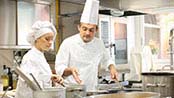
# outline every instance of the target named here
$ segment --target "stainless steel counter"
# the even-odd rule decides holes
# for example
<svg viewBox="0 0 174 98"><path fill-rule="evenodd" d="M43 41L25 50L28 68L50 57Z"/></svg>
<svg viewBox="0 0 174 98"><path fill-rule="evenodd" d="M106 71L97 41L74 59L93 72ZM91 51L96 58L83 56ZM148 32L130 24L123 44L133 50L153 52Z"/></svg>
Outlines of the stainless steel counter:
<svg viewBox="0 0 174 98"><path fill-rule="evenodd" d="M97 95L86 97L83 98L160 98L160 94L151 92L130 92L128 93L123 93L109 94L103 94Z"/></svg>

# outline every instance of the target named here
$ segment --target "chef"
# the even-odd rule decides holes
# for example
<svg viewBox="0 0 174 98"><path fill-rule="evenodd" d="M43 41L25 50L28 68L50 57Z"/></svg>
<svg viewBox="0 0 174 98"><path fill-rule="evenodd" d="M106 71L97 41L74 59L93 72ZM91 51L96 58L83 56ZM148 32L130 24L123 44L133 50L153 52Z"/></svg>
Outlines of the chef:
<svg viewBox="0 0 174 98"><path fill-rule="evenodd" d="M53 41L55 38L56 34L56 30L52 23L51 23L48 21L38 21L34 23L32 27L32 32L28 34L27 41L33 46L24 56L22 60L22 62L20 66L22 71L30 78L33 80L30 75L31 72L42 87L51 87L51 78L54 78L54 82L61 83L63 82L63 78L60 76L56 75L52 75L52 73L50 67L45 58L44 53L46 51L48 51L53 43ZM17 88L15 98L33 98L33 91L26 83L22 78L19 78L18 85L17 83Z"/></svg>
<svg viewBox="0 0 174 98"><path fill-rule="evenodd" d="M82 84L86 85L86 90L88 91L95 90L98 83L98 77L97 79L98 74L98 70L99 66L103 68L108 68L110 71L111 78L117 80L118 78L117 73L114 62L113 61L109 55L103 43L100 39L95 37L96 32L98 31L98 27L97 25L98 21L98 17L99 1L97 0L86 0L85 6L81 17L80 23L78 26L79 33L67 38L63 41L57 54L55 64L56 72L61 75L65 78L64 82L66 83L75 84Z"/></svg>

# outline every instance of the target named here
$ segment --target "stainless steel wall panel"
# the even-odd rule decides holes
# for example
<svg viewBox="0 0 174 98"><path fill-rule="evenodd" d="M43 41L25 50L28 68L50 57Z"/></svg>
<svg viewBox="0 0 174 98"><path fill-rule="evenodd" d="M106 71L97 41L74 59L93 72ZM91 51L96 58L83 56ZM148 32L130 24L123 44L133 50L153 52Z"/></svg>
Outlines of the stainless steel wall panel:
<svg viewBox="0 0 174 98"><path fill-rule="evenodd" d="M16 1L14 0L1 0L0 7L0 46L5 45L15 45L16 43Z"/></svg>

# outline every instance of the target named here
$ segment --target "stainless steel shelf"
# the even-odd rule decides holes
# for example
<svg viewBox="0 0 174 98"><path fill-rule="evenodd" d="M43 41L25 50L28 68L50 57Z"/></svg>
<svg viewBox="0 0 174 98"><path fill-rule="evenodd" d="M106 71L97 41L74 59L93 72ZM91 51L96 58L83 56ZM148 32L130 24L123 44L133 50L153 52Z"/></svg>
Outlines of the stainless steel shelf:
<svg viewBox="0 0 174 98"><path fill-rule="evenodd" d="M0 44L0 49L2 50L6 49L4 50L14 50L25 49L29 49L33 46L25 45L13 45L15 46L9 45L3 45L1 46Z"/></svg>

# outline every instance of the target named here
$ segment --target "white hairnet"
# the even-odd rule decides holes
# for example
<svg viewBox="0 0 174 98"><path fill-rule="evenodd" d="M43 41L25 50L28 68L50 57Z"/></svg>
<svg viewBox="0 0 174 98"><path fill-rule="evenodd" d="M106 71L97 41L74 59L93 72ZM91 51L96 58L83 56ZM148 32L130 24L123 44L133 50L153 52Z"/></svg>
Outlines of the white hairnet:
<svg viewBox="0 0 174 98"><path fill-rule="evenodd" d="M32 31L28 34L27 39L28 42L32 45L34 45L35 40L42 36L42 35L52 32L54 33L54 39L55 39L57 32L53 24L48 21L36 21L32 26Z"/></svg>

